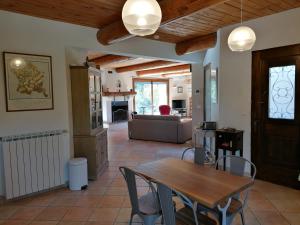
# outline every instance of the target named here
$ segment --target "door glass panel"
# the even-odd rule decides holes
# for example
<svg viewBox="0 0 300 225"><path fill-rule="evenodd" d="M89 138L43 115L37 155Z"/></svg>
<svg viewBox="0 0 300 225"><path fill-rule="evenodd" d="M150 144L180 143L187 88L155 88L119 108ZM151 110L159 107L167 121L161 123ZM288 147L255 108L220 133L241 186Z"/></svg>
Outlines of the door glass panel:
<svg viewBox="0 0 300 225"><path fill-rule="evenodd" d="M92 129L96 129L97 127L97 114L95 111L93 114L92 112L92 116L91 125Z"/></svg>
<svg viewBox="0 0 300 225"><path fill-rule="evenodd" d="M96 95L94 94L90 94L90 103L91 111L95 111L96 109Z"/></svg>
<svg viewBox="0 0 300 225"><path fill-rule="evenodd" d="M163 82L153 82L153 113L154 115L158 115L160 114L159 110L159 106L162 105L167 105L168 103L167 95L168 97L167 90L167 83Z"/></svg>
<svg viewBox="0 0 300 225"><path fill-rule="evenodd" d="M96 110L102 109L102 105L101 96L100 94L96 94Z"/></svg>
<svg viewBox="0 0 300 225"><path fill-rule="evenodd" d="M90 74L89 85L90 92L95 92L95 77L91 75Z"/></svg>
<svg viewBox="0 0 300 225"><path fill-rule="evenodd" d="M97 114L97 127L102 127L103 124L102 113L100 110Z"/></svg>
<svg viewBox="0 0 300 225"><path fill-rule="evenodd" d="M289 65L287 66L277 67L273 67L269 68L269 111L268 109L269 118L274 119L284 119L293 120L295 117L295 77L296 65Z"/></svg>
<svg viewBox="0 0 300 225"><path fill-rule="evenodd" d="M101 81L100 76L95 76L95 84L96 92L101 92Z"/></svg>
<svg viewBox="0 0 300 225"><path fill-rule="evenodd" d="M137 93L135 97L135 111L139 114L152 114L152 105L151 98L152 100L151 93L151 82L136 82L135 85L135 90Z"/></svg>

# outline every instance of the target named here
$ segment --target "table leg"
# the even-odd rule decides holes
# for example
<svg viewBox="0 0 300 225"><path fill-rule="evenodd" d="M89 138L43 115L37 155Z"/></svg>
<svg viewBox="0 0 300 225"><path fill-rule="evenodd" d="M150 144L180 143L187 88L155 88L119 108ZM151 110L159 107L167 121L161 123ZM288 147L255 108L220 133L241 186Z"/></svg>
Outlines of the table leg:
<svg viewBox="0 0 300 225"><path fill-rule="evenodd" d="M215 151L215 162L217 162L219 157L219 150L216 146ZM217 168L218 170L219 166L219 164Z"/></svg>
<svg viewBox="0 0 300 225"><path fill-rule="evenodd" d="M227 211L231 203L231 198L229 198L227 203L223 208L219 205L218 204L218 209L222 214L222 224L220 225L227 225Z"/></svg>
<svg viewBox="0 0 300 225"><path fill-rule="evenodd" d="M199 225L198 221L198 217L197 213L198 203L195 201L193 204L193 212L195 220L195 224L198 225Z"/></svg>
<svg viewBox="0 0 300 225"><path fill-rule="evenodd" d="M226 171L226 156L225 158L226 154L226 150L223 149L223 158L224 156L223 161L223 170Z"/></svg>

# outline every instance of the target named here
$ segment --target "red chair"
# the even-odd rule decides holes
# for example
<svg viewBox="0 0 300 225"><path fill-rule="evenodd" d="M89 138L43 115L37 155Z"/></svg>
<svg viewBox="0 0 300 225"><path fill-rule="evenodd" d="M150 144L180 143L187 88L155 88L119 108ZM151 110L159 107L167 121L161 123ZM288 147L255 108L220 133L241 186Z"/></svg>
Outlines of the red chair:
<svg viewBox="0 0 300 225"><path fill-rule="evenodd" d="M159 105L159 110L161 115L170 115L171 109L172 108L168 105L161 105L160 107Z"/></svg>

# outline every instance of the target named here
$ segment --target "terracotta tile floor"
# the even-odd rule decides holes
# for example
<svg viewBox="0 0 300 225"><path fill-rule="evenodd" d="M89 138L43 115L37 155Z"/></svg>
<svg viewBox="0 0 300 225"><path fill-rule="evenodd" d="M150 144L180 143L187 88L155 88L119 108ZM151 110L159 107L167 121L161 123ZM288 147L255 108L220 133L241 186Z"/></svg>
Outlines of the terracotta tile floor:
<svg viewBox="0 0 300 225"><path fill-rule="evenodd" d="M124 225L128 223L130 212L130 204L125 183L118 170L118 166L134 166L144 162L166 157L179 157L187 145L181 145L139 141L128 140L127 133L127 127L124 123L111 126L109 129L109 157L110 165L106 172L96 181L89 183L89 187L87 191L72 192L67 189L63 189L44 194L34 197L8 203L0 207L0 225L21 225L26 224L39 225ZM300 225L300 191L293 190L288 188L261 181L257 181L250 194L248 207L246 211L246 225ZM139 193L146 192L145 184L141 179L137 181ZM241 225L240 218L236 217L233 225ZM139 218L135 218L133 222L137 225L141 222Z"/></svg>

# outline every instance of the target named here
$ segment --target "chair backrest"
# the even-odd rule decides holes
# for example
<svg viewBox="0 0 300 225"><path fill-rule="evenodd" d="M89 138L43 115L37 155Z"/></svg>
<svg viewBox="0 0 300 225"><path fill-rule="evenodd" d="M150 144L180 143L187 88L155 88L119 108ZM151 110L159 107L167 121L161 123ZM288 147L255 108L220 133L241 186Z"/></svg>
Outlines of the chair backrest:
<svg viewBox="0 0 300 225"><path fill-rule="evenodd" d="M151 182L141 175L136 173L132 170L126 167L119 167L119 169L123 176L126 182L128 189L129 195L133 213L136 214L140 214L139 204L138 197L136 181L136 176L137 176L145 181L149 186L149 190L152 194L156 202L155 202L157 210L158 213L160 210L160 206L156 189L155 188Z"/></svg>
<svg viewBox="0 0 300 225"><path fill-rule="evenodd" d="M188 147L190 148L186 148L183 152L181 156L181 160L191 160L191 154L188 153L191 152L192 152L192 158L194 158L195 150L193 147Z"/></svg>
<svg viewBox="0 0 300 225"><path fill-rule="evenodd" d="M171 109L172 108L168 105L160 105L159 108L160 114L163 115L170 115Z"/></svg>
<svg viewBox="0 0 300 225"><path fill-rule="evenodd" d="M166 186L162 184L157 184L157 188L159 196L160 203L162 211L164 221L164 225L174 225L176 224L175 213L175 209L173 204L172 195L172 190Z"/></svg>
<svg viewBox="0 0 300 225"><path fill-rule="evenodd" d="M126 182L129 194L132 210L135 213L140 213L138 201L137 187L136 184L136 176L135 172L130 169L126 167L120 167L119 169L123 176Z"/></svg>
<svg viewBox="0 0 300 225"><path fill-rule="evenodd" d="M182 200L184 204L190 207L193 212L193 217L195 225L198 225L197 208L197 202L193 202L187 197L181 193L171 189L165 185L158 183L157 186L158 193L164 221L164 225L176 225L175 207L174 206L172 196L173 198L173 193Z"/></svg>
<svg viewBox="0 0 300 225"><path fill-rule="evenodd" d="M228 156L224 156L218 159L216 163L216 168L218 169L220 162L224 163L224 159L228 161L229 161L230 165L229 168L226 168L231 174L239 176L249 176L246 172L246 168L250 168L250 176L254 181L256 174L256 166L250 161L242 157L231 155L226 155Z"/></svg>
<svg viewBox="0 0 300 225"><path fill-rule="evenodd" d="M224 158L225 160L229 159L230 163L230 167L228 168L226 168L226 170L229 169L229 172L234 175L240 176L244 176L251 177L251 179L254 181L256 174L256 168L255 164L245 158L232 155L228 155L220 158L216 163L216 168L217 170L220 163L220 162L224 162ZM240 193L239 193L234 196L233 197L242 201L242 207L245 208L248 200L248 197L250 188L249 188L244 191L244 195L241 196ZM250 167L250 174L248 173L247 175L246 171L247 165L249 169Z"/></svg>

